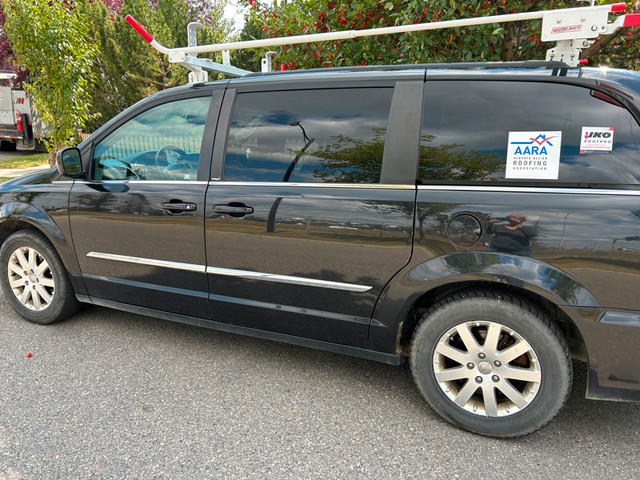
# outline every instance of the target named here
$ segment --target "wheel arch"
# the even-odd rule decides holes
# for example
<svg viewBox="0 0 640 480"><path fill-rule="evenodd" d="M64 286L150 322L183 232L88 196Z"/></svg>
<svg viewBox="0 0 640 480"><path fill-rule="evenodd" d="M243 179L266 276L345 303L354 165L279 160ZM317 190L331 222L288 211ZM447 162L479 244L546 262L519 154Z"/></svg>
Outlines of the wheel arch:
<svg viewBox="0 0 640 480"><path fill-rule="evenodd" d="M9 236L18 231L29 230L43 234L51 244L58 255L70 276L74 289L79 293L84 293L86 290L80 278L80 270L74 252L70 232L65 233L57 223L43 210L33 205L21 202L7 202L0 207L0 248ZM64 229L66 222L61 222Z"/></svg>
<svg viewBox="0 0 640 480"><path fill-rule="evenodd" d="M0 224L0 248L9 236L18 231L25 230L29 230L41 233L45 235L51 243L51 239L43 229L39 227L39 225L23 220L13 219L4 219Z"/></svg>
<svg viewBox="0 0 640 480"><path fill-rule="evenodd" d="M2 220L0 224L0 246L10 234L18 230L27 229L37 230L43 233L52 244L54 244L67 241L62 231L49 215L43 210L33 205L21 202L10 202L3 205L0 209L0 217Z"/></svg>
<svg viewBox="0 0 640 480"><path fill-rule="evenodd" d="M420 296L408 311L399 334L399 349L405 357L409 357L411 340L421 318L431 307L442 299L463 291L484 289L512 296L516 296L536 305L556 323L567 340L572 357L579 360L587 361L586 343L574 321L562 310L558 304L539 294L526 289L493 282L479 281L468 281L447 284L433 289Z"/></svg>
<svg viewBox="0 0 640 480"><path fill-rule="evenodd" d="M490 252L465 252L438 257L409 267L401 272L387 287L381 296L375 310L370 337L372 348L379 350L391 350L408 355L411 338L420 319L426 311L443 298L467 289L488 289L520 297L538 306L558 325L567 340L573 357L585 361L587 360L586 344L576 324L562 307L566 306L599 307L599 303L586 287L564 272L548 264L530 258ZM390 330L395 333L395 345L389 344Z"/></svg>

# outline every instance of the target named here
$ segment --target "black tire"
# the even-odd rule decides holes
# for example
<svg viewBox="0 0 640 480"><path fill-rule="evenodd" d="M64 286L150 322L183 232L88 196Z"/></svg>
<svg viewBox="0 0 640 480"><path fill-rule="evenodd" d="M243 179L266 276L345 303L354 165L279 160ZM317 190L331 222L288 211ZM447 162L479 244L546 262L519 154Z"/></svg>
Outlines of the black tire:
<svg viewBox="0 0 640 480"><path fill-rule="evenodd" d="M3 141L0 141L0 151L15 151L17 146L18 145L14 142L9 141L5 140L1 140Z"/></svg>
<svg viewBox="0 0 640 480"><path fill-rule="evenodd" d="M411 346L411 369L418 388L431 407L446 420L461 428L480 434L495 437L517 437L536 431L551 421L567 402L572 382L572 367L566 341L556 325L539 309L518 297L493 291L475 290L453 295L439 302L427 312L416 329Z"/></svg>
<svg viewBox="0 0 640 480"><path fill-rule="evenodd" d="M39 324L49 324L66 318L77 311L79 304L75 297L67 272L54 248L42 233L31 230L21 230L8 237L0 249L0 287L5 297L14 310L28 321Z"/></svg>

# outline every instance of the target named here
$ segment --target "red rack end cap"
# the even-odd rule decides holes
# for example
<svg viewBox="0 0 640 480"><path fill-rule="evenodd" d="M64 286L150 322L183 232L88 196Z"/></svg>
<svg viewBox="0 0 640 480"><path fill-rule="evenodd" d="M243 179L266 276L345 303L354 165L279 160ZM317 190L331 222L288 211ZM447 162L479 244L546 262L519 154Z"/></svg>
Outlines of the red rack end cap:
<svg viewBox="0 0 640 480"><path fill-rule="evenodd" d="M587 65L588 63L588 59L582 59L578 61L579 65Z"/></svg>
<svg viewBox="0 0 640 480"><path fill-rule="evenodd" d="M627 3L617 3L615 4L611 4L610 8L610 12L620 12L625 10L627 5L625 4Z"/></svg>
<svg viewBox="0 0 640 480"><path fill-rule="evenodd" d="M633 27L640 26L640 14L628 14L624 16L624 21L623 26L626 27Z"/></svg>
<svg viewBox="0 0 640 480"><path fill-rule="evenodd" d="M126 15L125 20L150 44L153 40L153 38L131 15L127 14L129 15Z"/></svg>

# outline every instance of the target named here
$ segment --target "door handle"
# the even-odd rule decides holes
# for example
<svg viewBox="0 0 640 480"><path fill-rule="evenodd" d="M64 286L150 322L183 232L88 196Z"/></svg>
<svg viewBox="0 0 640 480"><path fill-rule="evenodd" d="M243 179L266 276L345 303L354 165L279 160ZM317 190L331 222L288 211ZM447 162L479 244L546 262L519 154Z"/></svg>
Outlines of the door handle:
<svg viewBox="0 0 640 480"><path fill-rule="evenodd" d="M162 209L172 211L170 212L187 211L197 211L197 205L193 203L180 203L164 202L160 204Z"/></svg>
<svg viewBox="0 0 640 480"><path fill-rule="evenodd" d="M233 204L220 204L213 206L213 212L216 213L228 214L232 216L241 216L254 213L253 207L247 206L243 204L231 205Z"/></svg>

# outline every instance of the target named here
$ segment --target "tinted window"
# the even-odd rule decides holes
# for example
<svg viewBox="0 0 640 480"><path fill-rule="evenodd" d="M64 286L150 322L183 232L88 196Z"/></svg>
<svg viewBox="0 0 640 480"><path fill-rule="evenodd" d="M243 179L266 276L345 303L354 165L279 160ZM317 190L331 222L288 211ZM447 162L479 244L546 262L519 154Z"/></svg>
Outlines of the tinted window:
<svg viewBox="0 0 640 480"><path fill-rule="evenodd" d="M388 117L393 88L369 88L365 89L331 89L284 91L238 94L233 111L228 139L224 173L225 180L233 181L280 182L318 182L373 183L379 182Z"/></svg>
<svg viewBox="0 0 640 480"><path fill-rule="evenodd" d="M145 111L116 129L95 146L92 170L92 178L98 180L179 180L196 181L200 150L210 100L209 96L182 100L160 105Z"/></svg>
<svg viewBox="0 0 640 480"><path fill-rule="evenodd" d="M640 177L640 164L638 157L638 145L640 130L636 122L626 109L609 97L586 88L559 84L520 82L431 81L427 83L423 116L419 178L426 184L440 181L473 182L483 181L588 184L637 184ZM551 155L554 148L559 150L559 167L546 172L547 155L537 155L544 152Z"/></svg>

